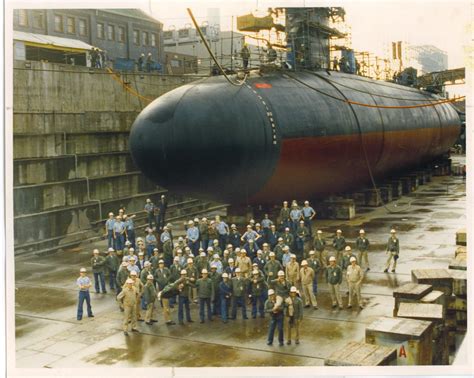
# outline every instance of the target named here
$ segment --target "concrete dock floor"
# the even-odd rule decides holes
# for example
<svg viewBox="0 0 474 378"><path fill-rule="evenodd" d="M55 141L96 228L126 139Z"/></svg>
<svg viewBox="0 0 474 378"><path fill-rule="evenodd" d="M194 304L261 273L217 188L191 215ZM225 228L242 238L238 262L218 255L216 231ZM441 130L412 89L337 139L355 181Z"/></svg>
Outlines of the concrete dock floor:
<svg viewBox="0 0 474 378"><path fill-rule="evenodd" d="M44 257L18 258L15 262L15 306L16 368L162 367L281 366L319 366L324 364L324 359L350 341L363 341L365 334L365 327L379 316L391 316L394 302L392 295L393 289L411 280L411 270L418 268L446 268L454 255L456 230L466 226L466 198L465 181L460 177L433 177L432 183L418 187L417 191L390 204L391 214L384 208L368 209L350 221L332 221L318 220L314 226L332 234L338 227L352 246L360 228L364 228L372 245L369 255L371 267L363 282L362 293L365 310L332 310L326 285L320 276L318 299L319 310L305 309L301 332L301 344L279 347L277 342L272 346L266 346L266 338L268 319L239 319L223 324L218 317L211 323L198 324L197 304L191 305L194 324L166 326L159 307L157 318L159 322L151 326L139 322L140 333L125 337L121 330L122 314L119 310L113 293L101 294L91 293L92 306L95 317L76 321L77 292L75 281L81 266L89 268L92 249L96 247L105 250L105 242L83 245L79 248ZM398 229L401 251L396 273L383 273L386 256L384 249L391 227ZM347 305L346 286L342 288L344 305ZM171 315L176 319L178 312L176 307Z"/></svg>

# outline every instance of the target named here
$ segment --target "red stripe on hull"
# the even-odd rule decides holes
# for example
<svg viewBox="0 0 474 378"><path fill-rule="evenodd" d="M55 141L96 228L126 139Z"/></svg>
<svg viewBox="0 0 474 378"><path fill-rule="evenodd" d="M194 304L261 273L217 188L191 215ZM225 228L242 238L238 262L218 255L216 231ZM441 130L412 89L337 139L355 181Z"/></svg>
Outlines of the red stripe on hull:
<svg viewBox="0 0 474 378"><path fill-rule="evenodd" d="M361 138L359 134L348 135L296 138L283 140L281 149L280 158L272 178L267 182L263 189L251 198L250 203L275 203L284 199L290 200L295 199L313 198L330 194L334 194L362 186L371 181L361 145ZM409 130L389 132L378 132L363 134L363 142L369 158L371 170L375 176L384 176L390 171L425 162L447 151L459 134L460 126Z"/></svg>

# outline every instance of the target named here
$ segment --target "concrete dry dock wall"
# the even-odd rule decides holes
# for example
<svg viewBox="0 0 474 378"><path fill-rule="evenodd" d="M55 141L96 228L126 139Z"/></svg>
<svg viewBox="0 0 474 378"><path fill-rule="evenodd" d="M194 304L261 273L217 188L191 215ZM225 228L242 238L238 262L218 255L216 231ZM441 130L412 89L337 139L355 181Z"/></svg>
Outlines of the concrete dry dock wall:
<svg viewBox="0 0 474 378"><path fill-rule="evenodd" d="M147 103L130 93L106 71L74 66L36 62L14 61L14 93L13 126L15 241L15 253L46 251L96 235L101 221L109 211L115 211L123 204L129 212L141 211L147 197L157 200L160 194L166 192L143 177L134 165L128 151L128 136L131 125L138 114ZM171 76L141 73L124 75L120 78L142 96L153 99L177 87L201 78L197 76ZM183 199L170 195L170 215Z"/></svg>

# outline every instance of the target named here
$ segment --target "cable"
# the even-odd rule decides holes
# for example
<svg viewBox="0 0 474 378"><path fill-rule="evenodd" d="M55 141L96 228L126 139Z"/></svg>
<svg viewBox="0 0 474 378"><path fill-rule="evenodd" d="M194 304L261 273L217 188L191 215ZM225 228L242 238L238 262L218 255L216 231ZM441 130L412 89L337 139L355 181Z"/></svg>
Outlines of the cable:
<svg viewBox="0 0 474 378"><path fill-rule="evenodd" d="M307 87L323 95L331 98L348 104L366 107L372 108L395 109L407 109L416 108L429 107L443 104L447 103L451 103L465 98L465 96L455 99L449 99L435 102L426 104L414 105L398 106L378 105L361 103L356 101L353 101L335 96L332 95L313 87L310 85L294 77L286 72L287 76Z"/></svg>
<svg viewBox="0 0 474 378"><path fill-rule="evenodd" d="M148 98L141 95L137 92L135 91L119 77L120 76L113 71L113 70L108 67L107 68L108 74L110 74L114 80L118 82L124 87L126 91L137 97L138 99L142 99L148 102L149 103L153 101L153 99Z"/></svg>
<svg viewBox="0 0 474 378"><path fill-rule="evenodd" d="M419 99L401 98L385 95L377 94L366 91L359 89L343 84L340 83L324 77L325 80L332 83L348 89L350 89L354 91L374 96L391 99L397 100L408 101L423 101L425 102L429 100L425 99ZM307 71L321 78L323 78L323 76L319 75L315 72L313 72L306 70Z"/></svg>
<svg viewBox="0 0 474 378"><path fill-rule="evenodd" d="M214 61L216 65L229 83L235 86L241 86L245 83L247 76L247 74L245 74L244 79L240 82L235 82L230 79L212 52L212 51L203 35L201 30L198 25L190 8L186 8L190 16L195 27L198 32L203 43L208 51L209 55L211 56Z"/></svg>

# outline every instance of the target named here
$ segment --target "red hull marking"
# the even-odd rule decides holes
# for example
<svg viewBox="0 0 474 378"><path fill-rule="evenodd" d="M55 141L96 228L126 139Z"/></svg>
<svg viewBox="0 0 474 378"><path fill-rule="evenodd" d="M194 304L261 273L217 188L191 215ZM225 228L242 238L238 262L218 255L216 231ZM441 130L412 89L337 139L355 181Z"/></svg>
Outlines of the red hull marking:
<svg viewBox="0 0 474 378"><path fill-rule="evenodd" d="M371 181L361 146L359 134L348 135L283 139L279 161L272 177L261 190L251 198L250 203L267 203L273 200L312 198L329 194L334 194L362 186ZM369 160L372 173L376 176L380 176L390 171L424 162L447 151L454 142L459 134L459 126L451 127L407 130L391 132L378 132L363 134L363 141Z"/></svg>

